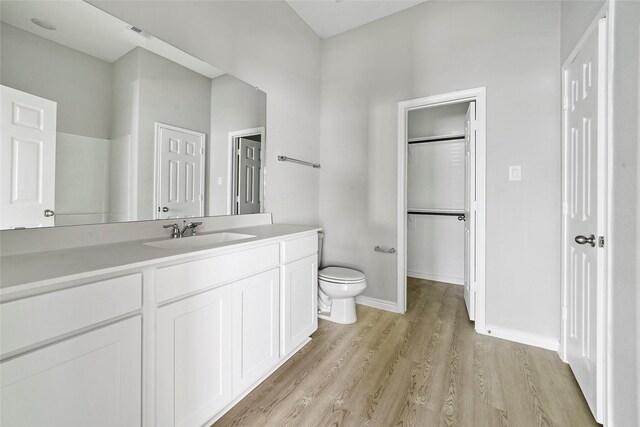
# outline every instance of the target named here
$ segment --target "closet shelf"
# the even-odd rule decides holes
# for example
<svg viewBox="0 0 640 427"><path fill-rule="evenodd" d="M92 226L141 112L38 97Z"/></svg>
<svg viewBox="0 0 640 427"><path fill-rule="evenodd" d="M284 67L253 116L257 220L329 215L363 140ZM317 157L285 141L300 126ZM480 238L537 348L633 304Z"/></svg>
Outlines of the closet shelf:
<svg viewBox="0 0 640 427"><path fill-rule="evenodd" d="M465 134L452 134L448 135L444 135L424 137L408 138L408 144L430 143L433 142L460 141L465 139Z"/></svg>

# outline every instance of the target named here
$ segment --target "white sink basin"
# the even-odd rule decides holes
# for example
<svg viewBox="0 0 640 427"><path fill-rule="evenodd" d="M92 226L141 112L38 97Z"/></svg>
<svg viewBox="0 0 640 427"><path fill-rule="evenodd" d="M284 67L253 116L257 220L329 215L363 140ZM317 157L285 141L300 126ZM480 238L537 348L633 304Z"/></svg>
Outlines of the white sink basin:
<svg viewBox="0 0 640 427"><path fill-rule="evenodd" d="M163 249L192 249L209 246L222 243L252 238L257 236L239 233L219 232L221 233L215 233L203 235L192 236L175 239L169 239L144 243L144 245L150 246Z"/></svg>

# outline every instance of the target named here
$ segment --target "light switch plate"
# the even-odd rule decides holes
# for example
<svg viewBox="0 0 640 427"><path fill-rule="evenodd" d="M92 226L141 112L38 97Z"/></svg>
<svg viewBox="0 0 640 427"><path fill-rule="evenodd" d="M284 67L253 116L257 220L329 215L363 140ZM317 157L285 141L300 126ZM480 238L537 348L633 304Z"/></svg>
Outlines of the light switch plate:
<svg viewBox="0 0 640 427"><path fill-rule="evenodd" d="M217 177L217 185L222 185L222 177L218 176L220 177Z"/></svg>
<svg viewBox="0 0 640 427"><path fill-rule="evenodd" d="M514 166L509 166L509 181L521 181L522 177L521 169L521 165L516 165Z"/></svg>

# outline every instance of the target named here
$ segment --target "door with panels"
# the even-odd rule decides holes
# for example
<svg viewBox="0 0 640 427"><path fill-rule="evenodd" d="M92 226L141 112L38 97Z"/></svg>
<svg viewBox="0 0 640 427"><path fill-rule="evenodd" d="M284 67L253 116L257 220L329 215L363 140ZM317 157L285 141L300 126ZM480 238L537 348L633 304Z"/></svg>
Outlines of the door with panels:
<svg viewBox="0 0 640 427"><path fill-rule="evenodd" d="M464 204L464 298L470 320L475 321L476 315L476 218L477 195L475 174L476 175L476 102L471 102L468 108L465 123L465 181Z"/></svg>
<svg viewBox="0 0 640 427"><path fill-rule="evenodd" d="M157 170L156 187L156 219L162 219L192 217L204 216L204 176L205 134L164 124L156 123Z"/></svg>
<svg viewBox="0 0 640 427"><path fill-rule="evenodd" d="M57 103L49 100L5 86L0 86L0 139L0 228L35 227L54 226L55 191L56 123Z"/></svg>
<svg viewBox="0 0 640 427"><path fill-rule="evenodd" d="M237 141L237 162L235 166L236 172L236 194L235 213L242 214L259 213L261 210L260 204L261 172L261 142L246 138L239 138Z"/></svg>
<svg viewBox="0 0 640 427"><path fill-rule="evenodd" d="M606 19L602 19L588 34L573 61L564 70L563 143L564 147L563 196L563 335L564 358L569 364L596 419L602 423L604 390L604 263L605 259L604 244L606 204L606 190L605 109Z"/></svg>

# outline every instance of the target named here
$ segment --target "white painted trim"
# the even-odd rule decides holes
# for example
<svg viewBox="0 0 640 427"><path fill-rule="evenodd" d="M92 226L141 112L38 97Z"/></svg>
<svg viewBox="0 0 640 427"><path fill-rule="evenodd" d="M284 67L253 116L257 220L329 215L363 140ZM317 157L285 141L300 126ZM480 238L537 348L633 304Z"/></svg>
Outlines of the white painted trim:
<svg viewBox="0 0 640 427"><path fill-rule="evenodd" d="M599 78L598 85L600 104L598 114L598 154L601 158L598 163L598 197L604 199L603 204L598 206L597 236L605 236L605 248L598 248L601 253L598 257L597 323L596 327L597 341L597 363L596 374L597 394L602 398L596 398L596 410L598 421L610 426L613 419L610 405L612 393L611 375L612 369L612 357L609 342L612 333L611 326L611 272L608 267L611 262L611 251L612 225L610 220L612 209L612 175L613 171L612 160L612 113L609 107L612 103L612 88L613 46L613 16L615 3L607 0L578 42L561 68L562 96L568 93L568 83L566 79L566 72L581 50L592 31L599 32ZM566 252L568 251L566 231L567 227L567 215L563 214L568 192L568 148L566 127L567 113L562 111L562 183L561 240L561 331L558 351L561 359L567 364L567 332L568 324L565 314L568 298L567 274L568 270ZM600 19L606 19L603 25Z"/></svg>
<svg viewBox="0 0 640 427"><path fill-rule="evenodd" d="M159 165L161 153L159 149L159 145L160 141L158 139L161 129L167 129L192 135L201 139L203 152L201 156L201 168L200 181L202 201L199 217L205 216L205 194L206 196L205 187L206 162L205 158L208 154L206 148L206 134L204 133L159 122L155 122L154 141L154 165L153 198L153 219L163 219L158 217L158 200L160 197L159 191L160 175L160 170Z"/></svg>
<svg viewBox="0 0 640 427"><path fill-rule="evenodd" d="M464 285L464 278L460 278L449 276L440 275L421 272L411 271L407 271L407 276L409 277L426 280L456 285Z"/></svg>
<svg viewBox="0 0 640 427"><path fill-rule="evenodd" d="M533 346L550 350L558 353L559 345L559 341L556 339L542 336L520 331L500 328L489 325L487 327L486 335L492 336L510 341Z"/></svg>
<svg viewBox="0 0 640 427"><path fill-rule="evenodd" d="M368 306L374 308L396 313L401 313L398 309L397 304L393 302L365 296L356 296L356 304Z"/></svg>
<svg viewBox="0 0 640 427"><path fill-rule="evenodd" d="M236 152L234 144L237 138L245 137L260 134L261 138L261 161L262 175L261 179L262 183L260 187L260 213L265 212L264 201L265 196L264 189L266 185L266 158L265 151L266 147L265 143L266 133L265 126L259 126L261 127L252 128L229 132L228 135L228 146L229 150L228 161L227 188L227 215L233 215L234 180L233 159Z"/></svg>
<svg viewBox="0 0 640 427"><path fill-rule="evenodd" d="M407 241L406 237L407 223L406 215L407 207L406 189L407 173L406 169L408 124L408 112L413 110L437 106L476 101L476 179L477 199L476 222L476 267L477 277L475 330L482 333L486 331L485 323L486 315L485 279L486 221L486 93L486 86L472 89L398 102L398 166L397 189L397 296L396 311L400 313L406 312Z"/></svg>

